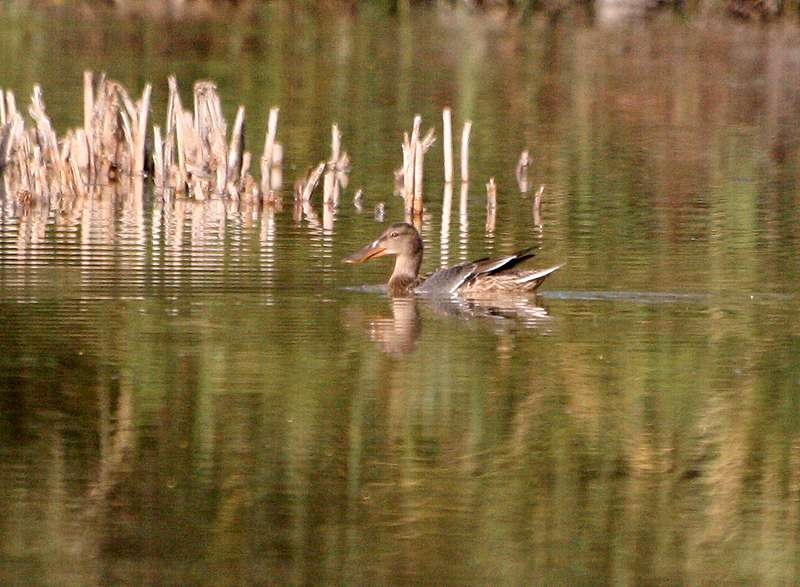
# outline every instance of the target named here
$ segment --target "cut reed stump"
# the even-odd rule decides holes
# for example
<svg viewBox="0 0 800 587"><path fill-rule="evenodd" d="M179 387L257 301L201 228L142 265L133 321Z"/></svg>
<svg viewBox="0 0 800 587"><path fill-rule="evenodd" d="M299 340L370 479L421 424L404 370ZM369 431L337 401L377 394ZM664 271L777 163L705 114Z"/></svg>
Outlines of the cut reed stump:
<svg viewBox="0 0 800 587"><path fill-rule="evenodd" d="M169 94L165 129L163 136L160 127L154 127L154 148L153 153L154 183L162 195L171 192L200 200L227 195L234 199L245 197L256 199L271 192L270 182L275 154L279 147L275 139L277 127L277 108L271 109L265 144L265 155L262 159L262 183L260 188L248 171L253 157L245 148L245 112L242 106L238 107L230 140L227 136L227 127L216 86L213 82L202 80L194 83L192 112L183 107L176 78L171 75L168 80ZM263 180L264 170L267 171L265 184Z"/></svg>
<svg viewBox="0 0 800 587"><path fill-rule="evenodd" d="M279 203L275 192L281 186L283 150L277 138L279 108L270 108L261 162L261 181L257 183L249 172L254 156L246 150L245 109L239 106L229 135L216 85L210 81L197 81L193 87L191 109L183 105L175 76L168 78L169 97L164 127L154 124L150 140L148 125L152 87L147 84L136 102L120 83L85 71L83 79L83 125L59 138L48 116L41 88L35 85L27 111L33 123L27 126L13 93L0 90L0 166L6 197L17 198L18 202L47 201L69 195L82 197L101 192L96 188L131 180L134 194L143 195L143 179L152 168L155 196L165 199L175 195L201 200L226 197L235 200L246 198L248 207ZM330 228L340 192L347 187L351 161L342 147L342 136L337 124L331 127L331 154L294 185L301 215L316 223L310 201L316 187L324 175L323 228ZM421 117L415 115L411 133L403 133L403 167L395 173L404 197L406 220L419 225L423 214L424 156L436 140L433 128L421 137ZM445 176L445 202L442 226L449 226L453 176L452 113L448 107L443 112ZM461 186L459 206L460 231L465 234L468 224L467 216L469 144L472 122L466 121L461 134ZM497 187L492 178L487 185L487 231L494 231ZM525 150L517 164L517 178L522 186L531 159ZM533 207L535 223L541 225L540 210L543 188L539 189ZM376 206L375 216L383 215L383 205ZM151 159L145 148L152 143Z"/></svg>
<svg viewBox="0 0 800 587"><path fill-rule="evenodd" d="M146 162L145 148L150 104L151 86L147 84L140 99L135 104L121 84L100 76L95 87L93 74L86 72L84 76L84 122L82 128L68 131L63 139L59 140L47 115L41 87L34 86L29 113L34 122L35 128L25 129L25 122L17 108L13 92L0 92L0 162L6 193L12 197L19 196L24 199L42 199L64 195L83 195L95 186L108 184L122 177L140 178L144 175Z"/></svg>
<svg viewBox="0 0 800 587"><path fill-rule="evenodd" d="M349 154L341 149L341 133L337 125L333 124L331 130L331 157L326 161L320 162L316 167L309 169L304 177L297 180L294 185L295 201L310 205L311 198L320 180L323 179L323 204L328 211L332 211L338 204L339 194L342 189L346 188L349 180L350 164Z"/></svg>

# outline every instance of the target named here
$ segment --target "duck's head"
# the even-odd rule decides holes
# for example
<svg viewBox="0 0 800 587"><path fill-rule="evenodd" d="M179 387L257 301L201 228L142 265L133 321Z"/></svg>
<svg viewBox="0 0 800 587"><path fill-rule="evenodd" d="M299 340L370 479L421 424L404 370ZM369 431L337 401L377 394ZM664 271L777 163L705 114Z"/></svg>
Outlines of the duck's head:
<svg viewBox="0 0 800 587"><path fill-rule="evenodd" d="M396 255L398 259L418 261L409 265L416 265L417 272L422 257L423 245L420 235L413 225L406 223L394 223L387 228L377 239L345 258L344 263L365 263L371 259L388 255Z"/></svg>

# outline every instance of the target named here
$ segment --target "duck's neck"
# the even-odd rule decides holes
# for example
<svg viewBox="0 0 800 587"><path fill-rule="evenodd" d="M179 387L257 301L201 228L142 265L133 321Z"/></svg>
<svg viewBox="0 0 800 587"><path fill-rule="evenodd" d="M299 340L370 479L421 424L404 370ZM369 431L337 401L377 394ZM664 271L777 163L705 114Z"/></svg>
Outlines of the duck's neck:
<svg viewBox="0 0 800 587"><path fill-rule="evenodd" d="M419 271L422 260L422 251L420 250L417 254L411 255L397 255L394 269L389 281L388 286L389 294L393 296L406 295L411 292L417 284Z"/></svg>

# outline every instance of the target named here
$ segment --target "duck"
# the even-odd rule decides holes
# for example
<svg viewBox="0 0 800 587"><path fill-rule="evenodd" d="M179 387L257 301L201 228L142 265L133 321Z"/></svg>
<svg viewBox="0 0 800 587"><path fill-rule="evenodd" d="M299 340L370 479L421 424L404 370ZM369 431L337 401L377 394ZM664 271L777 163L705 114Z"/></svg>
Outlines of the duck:
<svg viewBox="0 0 800 587"><path fill-rule="evenodd" d="M564 266L560 264L539 270L519 270L517 266L535 255L532 246L505 256L480 259L437 270L425 276L420 276L424 245L420 234L413 225L405 222L398 222L390 225L378 238L342 260L350 264L359 264L388 255L396 255L395 266L387 285L387 293L392 297L406 297L416 294L434 296L467 294L471 295L533 292L552 274Z"/></svg>

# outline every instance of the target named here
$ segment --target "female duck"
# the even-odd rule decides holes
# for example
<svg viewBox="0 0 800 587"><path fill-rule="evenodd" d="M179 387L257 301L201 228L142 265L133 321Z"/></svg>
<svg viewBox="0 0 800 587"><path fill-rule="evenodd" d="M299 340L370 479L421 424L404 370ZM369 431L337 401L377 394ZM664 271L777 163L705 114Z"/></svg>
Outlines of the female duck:
<svg viewBox="0 0 800 587"><path fill-rule="evenodd" d="M363 263L375 258L388 255L396 255L395 266L387 287L390 296L405 296L415 293L432 295L471 294L502 292L531 292L538 288L547 277L564 265L559 265L536 271L514 269L518 264L534 256L530 248L506 256L463 263L453 267L441 269L423 277L418 276L423 254L423 242L415 227L407 223L395 223L390 226L374 241L344 259L345 263Z"/></svg>

